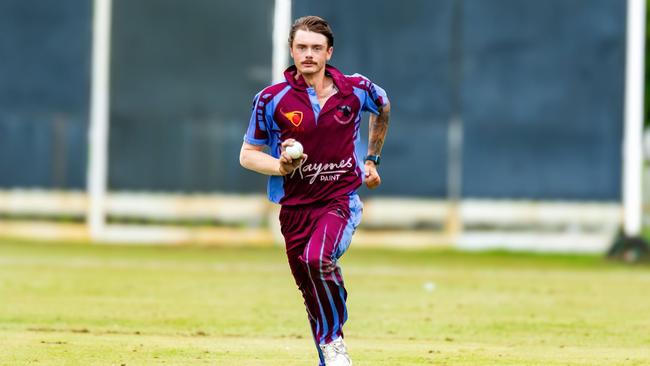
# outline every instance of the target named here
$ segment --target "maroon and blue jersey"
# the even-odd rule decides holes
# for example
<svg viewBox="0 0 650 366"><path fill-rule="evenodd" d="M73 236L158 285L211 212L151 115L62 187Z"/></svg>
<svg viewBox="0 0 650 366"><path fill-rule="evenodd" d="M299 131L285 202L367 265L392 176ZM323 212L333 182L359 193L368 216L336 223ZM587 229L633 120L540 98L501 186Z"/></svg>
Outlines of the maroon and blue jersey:
<svg viewBox="0 0 650 366"><path fill-rule="evenodd" d="M268 196L271 201L289 206L306 204L327 200L354 193L362 183L364 178L363 161L356 153L356 148L360 143L359 126L364 110L379 115L379 108L386 105L388 101L385 91L360 74L344 75L334 67L326 65L326 75L331 77L338 92L329 98L323 107L321 108L314 88L308 86L303 77L297 74L296 66L289 67L284 73L286 81L267 87L255 96L251 119L243 141L255 145L268 145L272 156L279 158L281 153L281 142L292 137L301 143L308 157L299 169L286 176L270 176L268 184Z"/></svg>

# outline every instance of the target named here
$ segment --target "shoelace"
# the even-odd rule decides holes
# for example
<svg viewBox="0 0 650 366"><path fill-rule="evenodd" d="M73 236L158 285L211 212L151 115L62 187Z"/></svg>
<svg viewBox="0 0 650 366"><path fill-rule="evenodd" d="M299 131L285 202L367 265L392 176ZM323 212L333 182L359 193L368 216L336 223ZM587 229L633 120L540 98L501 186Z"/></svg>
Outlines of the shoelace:
<svg viewBox="0 0 650 366"><path fill-rule="evenodd" d="M326 359L333 359L335 358L337 354L346 354L346 350L345 345L341 342L336 342L334 343L327 346L329 347L324 347L325 355Z"/></svg>
<svg viewBox="0 0 650 366"><path fill-rule="evenodd" d="M346 353L346 349L345 345L341 342L337 342L339 343L335 343L333 348L335 349L337 353Z"/></svg>

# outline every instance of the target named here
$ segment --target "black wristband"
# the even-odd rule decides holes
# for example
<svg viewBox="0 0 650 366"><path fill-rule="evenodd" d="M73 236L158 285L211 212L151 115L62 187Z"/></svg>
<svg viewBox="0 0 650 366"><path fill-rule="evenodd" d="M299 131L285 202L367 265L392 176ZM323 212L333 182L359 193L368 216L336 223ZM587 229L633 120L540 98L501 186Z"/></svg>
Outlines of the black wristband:
<svg viewBox="0 0 650 366"><path fill-rule="evenodd" d="M365 161L371 161L376 165L378 166L380 164L381 158L379 155L367 155L365 159Z"/></svg>

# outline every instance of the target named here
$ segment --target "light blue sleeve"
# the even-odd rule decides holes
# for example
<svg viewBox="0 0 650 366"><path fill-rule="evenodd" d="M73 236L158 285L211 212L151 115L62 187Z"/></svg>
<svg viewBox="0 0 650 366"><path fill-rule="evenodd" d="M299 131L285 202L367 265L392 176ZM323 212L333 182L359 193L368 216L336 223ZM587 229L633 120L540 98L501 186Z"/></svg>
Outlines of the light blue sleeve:
<svg viewBox="0 0 650 366"><path fill-rule="evenodd" d="M249 121L248 128L244 137L244 142L254 145L269 145L269 138L265 114L265 103L259 99L261 92L255 96L253 104L251 116Z"/></svg>

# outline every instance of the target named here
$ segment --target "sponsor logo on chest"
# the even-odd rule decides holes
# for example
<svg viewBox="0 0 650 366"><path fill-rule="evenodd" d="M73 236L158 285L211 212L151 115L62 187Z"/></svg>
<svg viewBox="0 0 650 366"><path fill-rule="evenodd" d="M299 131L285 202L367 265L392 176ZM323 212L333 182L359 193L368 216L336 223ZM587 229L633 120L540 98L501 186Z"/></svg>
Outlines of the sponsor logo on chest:
<svg viewBox="0 0 650 366"><path fill-rule="evenodd" d="M291 178L298 172L300 179L309 179L308 183L312 184L318 180L320 182L329 182L338 181L341 176L349 171L355 166L353 156L338 162L307 163L308 158L304 161L301 166L292 173Z"/></svg>

